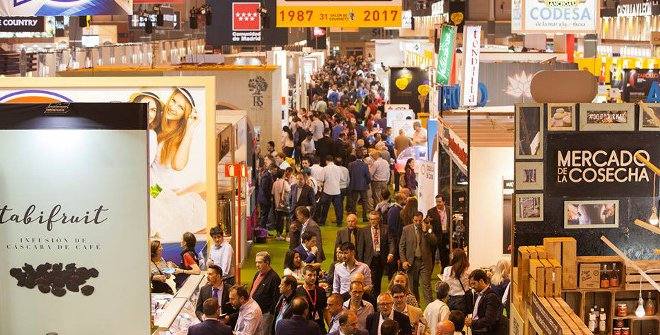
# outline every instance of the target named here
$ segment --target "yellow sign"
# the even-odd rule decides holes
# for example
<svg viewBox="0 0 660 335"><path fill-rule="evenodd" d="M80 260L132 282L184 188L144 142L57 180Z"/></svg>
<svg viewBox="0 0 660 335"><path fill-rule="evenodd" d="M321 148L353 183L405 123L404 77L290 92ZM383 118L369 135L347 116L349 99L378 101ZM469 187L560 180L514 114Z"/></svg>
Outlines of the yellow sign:
<svg viewBox="0 0 660 335"><path fill-rule="evenodd" d="M354 28L383 27L401 27L402 8L400 0L375 0L353 1L314 1L278 0L276 14L277 27L331 27Z"/></svg>

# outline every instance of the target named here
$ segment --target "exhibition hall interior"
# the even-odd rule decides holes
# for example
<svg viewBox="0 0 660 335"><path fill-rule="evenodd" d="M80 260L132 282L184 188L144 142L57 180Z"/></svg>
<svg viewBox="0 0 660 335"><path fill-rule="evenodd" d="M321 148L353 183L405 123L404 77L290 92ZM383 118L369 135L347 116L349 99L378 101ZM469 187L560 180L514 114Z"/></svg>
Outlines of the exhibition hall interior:
<svg viewBox="0 0 660 335"><path fill-rule="evenodd" d="M660 181L660 2L649 0L5 0L0 2L0 335L660 335Z"/></svg>

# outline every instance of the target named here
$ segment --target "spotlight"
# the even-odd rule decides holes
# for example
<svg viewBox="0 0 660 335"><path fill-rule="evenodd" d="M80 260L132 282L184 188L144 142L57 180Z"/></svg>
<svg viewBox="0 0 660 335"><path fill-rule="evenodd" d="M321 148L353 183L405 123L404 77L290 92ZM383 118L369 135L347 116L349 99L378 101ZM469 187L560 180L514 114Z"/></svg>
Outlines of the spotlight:
<svg viewBox="0 0 660 335"><path fill-rule="evenodd" d="M88 26L88 16L79 16L79 27L83 27L83 28Z"/></svg>

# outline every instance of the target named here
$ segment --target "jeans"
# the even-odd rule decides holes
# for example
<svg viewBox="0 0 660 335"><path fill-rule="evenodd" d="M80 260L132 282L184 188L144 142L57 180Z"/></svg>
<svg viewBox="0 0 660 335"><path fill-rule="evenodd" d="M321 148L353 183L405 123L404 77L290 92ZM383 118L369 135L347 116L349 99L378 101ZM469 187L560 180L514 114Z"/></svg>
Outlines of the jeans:
<svg viewBox="0 0 660 335"><path fill-rule="evenodd" d="M334 208L338 226L342 226L343 218L343 207L342 198L341 194L333 195L329 195L322 192L320 201L321 207L320 215L318 225L325 225L327 218L329 210L330 204L332 202Z"/></svg>

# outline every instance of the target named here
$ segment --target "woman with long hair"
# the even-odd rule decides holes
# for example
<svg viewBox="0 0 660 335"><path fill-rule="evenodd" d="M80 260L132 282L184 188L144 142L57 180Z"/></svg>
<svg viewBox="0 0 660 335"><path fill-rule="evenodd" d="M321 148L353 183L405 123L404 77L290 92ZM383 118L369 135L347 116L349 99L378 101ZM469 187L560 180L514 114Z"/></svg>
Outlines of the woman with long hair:
<svg viewBox="0 0 660 335"><path fill-rule="evenodd" d="M448 266L443 269L442 280L448 284L450 288L449 293L448 305L451 310L459 310L464 311L465 303L464 297L465 293L469 288L469 263L467 255L463 249L457 248L452 251L450 262Z"/></svg>
<svg viewBox="0 0 660 335"><path fill-rule="evenodd" d="M188 162L193 133L200 122L192 97L188 91L183 88L175 88L164 107L163 116L161 122L161 132L158 136L158 141L160 146L159 159L160 164L176 171L180 171L184 169Z"/></svg>
<svg viewBox="0 0 660 335"><path fill-rule="evenodd" d="M163 102L153 92L140 92L133 94L128 101L135 103L147 103L148 118L147 122L148 126L149 142L149 165L156 164L156 159L158 143L157 138L158 135L161 131L161 126L163 111Z"/></svg>
<svg viewBox="0 0 660 335"><path fill-rule="evenodd" d="M294 136L292 131L288 126L284 126L282 129L281 139L282 147L282 152L288 157L293 157L294 148L295 148L294 140Z"/></svg>
<svg viewBox="0 0 660 335"><path fill-rule="evenodd" d="M410 189L411 193L415 194L416 190L418 187L418 183L416 178L415 167L415 162L414 158L409 158L406 162L404 170L403 179L404 183L403 186Z"/></svg>
<svg viewBox="0 0 660 335"><path fill-rule="evenodd" d="M419 307L418 301L416 299L410 288L409 279L408 275L404 271L399 271L394 274L388 285L388 291L390 291L393 286L397 284L403 286L406 290L406 304L416 307Z"/></svg>
<svg viewBox="0 0 660 335"><path fill-rule="evenodd" d="M182 240L180 244L182 250L180 254L181 260L179 267L175 269L177 289L182 286L187 278L192 274L197 275L201 273L201 270L199 266L199 260L195 248L197 241L195 235L190 232L185 232L182 237Z"/></svg>
<svg viewBox="0 0 660 335"><path fill-rule="evenodd" d="M492 269L491 284L491 288L500 298L505 310L508 316L510 298L509 300L510 287L511 279L510 281L511 271L511 261L507 258L501 258L498 262Z"/></svg>
<svg viewBox="0 0 660 335"><path fill-rule="evenodd" d="M150 262L151 284L151 293L161 293L174 294L174 284L171 280L171 275L168 269L174 268L174 264L171 262L166 262L162 257L163 249L161 242L157 240L153 240L150 244Z"/></svg>
<svg viewBox="0 0 660 335"><path fill-rule="evenodd" d="M300 283L304 283L304 278L302 268L303 270L303 262L299 252L295 250L289 250L285 255L285 268L283 274L285 276L290 275L294 277Z"/></svg>
<svg viewBox="0 0 660 335"><path fill-rule="evenodd" d="M401 211L400 215L402 220L403 226L407 225L412 224L414 215L418 212L418 202L417 198L413 197L409 197L407 200L405 205Z"/></svg>

